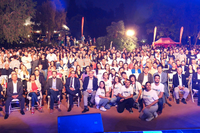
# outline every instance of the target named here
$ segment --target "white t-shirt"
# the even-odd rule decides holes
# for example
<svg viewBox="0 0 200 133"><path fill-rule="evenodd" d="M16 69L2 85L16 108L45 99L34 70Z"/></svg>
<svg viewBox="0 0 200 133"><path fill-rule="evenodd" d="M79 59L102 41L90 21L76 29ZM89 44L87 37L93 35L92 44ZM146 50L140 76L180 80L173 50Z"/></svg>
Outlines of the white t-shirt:
<svg viewBox="0 0 200 133"><path fill-rule="evenodd" d="M49 62L54 61L58 60L57 59L56 55L53 53L51 54L53 55L48 54L46 58Z"/></svg>
<svg viewBox="0 0 200 133"><path fill-rule="evenodd" d="M127 97L133 94L133 89L130 85L129 88L124 87L126 86L122 86L120 92L121 95L125 97Z"/></svg>
<svg viewBox="0 0 200 133"><path fill-rule="evenodd" d="M140 83L136 81L137 82L133 85L131 85L133 89L133 92L136 93L137 96L139 94L139 90L142 90L142 87ZM135 86L136 84L136 88Z"/></svg>
<svg viewBox="0 0 200 133"><path fill-rule="evenodd" d="M142 85L145 85L148 80L148 75L144 75L144 79L143 80Z"/></svg>
<svg viewBox="0 0 200 133"><path fill-rule="evenodd" d="M103 80L105 84L105 88L107 93L109 91L109 87L110 89L112 86L112 84L110 80L104 81L103 79L102 82Z"/></svg>
<svg viewBox="0 0 200 133"><path fill-rule="evenodd" d="M122 86L121 83L117 83L119 84L115 84L115 86L112 86L113 96L117 96L118 94L118 92L119 94Z"/></svg>
<svg viewBox="0 0 200 133"><path fill-rule="evenodd" d="M24 56L23 55L22 60L23 64L25 65L27 69L31 69L31 63L32 59L29 55L28 57Z"/></svg>
<svg viewBox="0 0 200 133"><path fill-rule="evenodd" d="M160 82L158 86L154 85L156 84L154 83L151 84L151 89L157 92L158 97L162 91L163 93L164 91L164 85L161 83Z"/></svg>
<svg viewBox="0 0 200 133"><path fill-rule="evenodd" d="M105 97L105 93L104 89L102 89L98 88L95 96L95 101L96 105L98 105L101 99L99 96L100 96L100 95Z"/></svg>
<svg viewBox="0 0 200 133"><path fill-rule="evenodd" d="M102 69L100 70L98 70L98 75L95 70L94 72L95 72L94 76L95 74L98 80L98 85L99 83L103 78L102 75L103 77L103 73L107 70Z"/></svg>
<svg viewBox="0 0 200 133"><path fill-rule="evenodd" d="M156 92L157 91L152 90L148 91L144 90L143 92L143 96L142 97L146 106L151 104L152 103L156 100L158 100L158 96Z"/></svg>

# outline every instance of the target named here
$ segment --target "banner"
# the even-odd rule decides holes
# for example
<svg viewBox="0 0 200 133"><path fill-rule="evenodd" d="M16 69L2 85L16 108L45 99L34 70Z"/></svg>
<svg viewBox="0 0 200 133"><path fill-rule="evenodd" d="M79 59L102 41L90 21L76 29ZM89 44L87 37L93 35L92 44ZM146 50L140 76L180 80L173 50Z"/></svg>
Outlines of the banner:
<svg viewBox="0 0 200 133"><path fill-rule="evenodd" d="M180 41L179 41L181 45L181 43L182 37L184 28L182 27L181 26L180 33Z"/></svg>
<svg viewBox="0 0 200 133"><path fill-rule="evenodd" d="M81 38L83 36L83 32L84 22L84 17L82 17L81 30Z"/></svg>

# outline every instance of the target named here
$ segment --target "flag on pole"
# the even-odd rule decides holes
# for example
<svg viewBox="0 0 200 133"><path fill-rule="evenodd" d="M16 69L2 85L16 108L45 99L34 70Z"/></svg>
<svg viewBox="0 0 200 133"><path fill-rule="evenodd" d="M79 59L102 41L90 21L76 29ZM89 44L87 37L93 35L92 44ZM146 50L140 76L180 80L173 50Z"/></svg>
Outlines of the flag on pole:
<svg viewBox="0 0 200 133"><path fill-rule="evenodd" d="M181 45L181 43L182 37L184 28L182 27L181 26L180 33L180 41L179 41Z"/></svg>
<svg viewBox="0 0 200 133"><path fill-rule="evenodd" d="M82 17L81 30L81 36L83 36L83 32L84 22L84 17Z"/></svg>
<svg viewBox="0 0 200 133"><path fill-rule="evenodd" d="M154 46L155 39L156 37L157 27L155 25L154 31L153 44L152 45Z"/></svg>

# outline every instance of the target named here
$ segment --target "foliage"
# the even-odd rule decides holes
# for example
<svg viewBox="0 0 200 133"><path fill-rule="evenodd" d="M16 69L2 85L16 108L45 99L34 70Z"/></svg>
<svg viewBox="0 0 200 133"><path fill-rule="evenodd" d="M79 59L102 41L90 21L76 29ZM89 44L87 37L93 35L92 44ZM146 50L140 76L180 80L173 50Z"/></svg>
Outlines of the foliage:
<svg viewBox="0 0 200 133"><path fill-rule="evenodd" d="M43 34L46 34L46 31L48 31L48 42L53 35L54 33L54 30L58 31L62 29L62 25L65 24L66 24L66 12L65 10L62 6L61 2L58 0L54 0L50 1L48 0L44 2L43 3L42 5L38 7L36 15L37 16L33 19L37 25L36 26L35 28L42 29Z"/></svg>
<svg viewBox="0 0 200 133"><path fill-rule="evenodd" d="M27 38L30 33L31 29L31 26L26 26L24 25L25 21L28 17L33 16L35 13L35 8L34 10L35 3L32 2L32 0L1 0L0 3L0 38L2 42L7 41L7 43L11 43L12 44L15 42L19 42L21 38Z"/></svg>
<svg viewBox="0 0 200 133"><path fill-rule="evenodd" d="M110 43L111 41L113 42L112 46L115 46L117 50L118 49L122 50L124 48L128 49L126 50L131 50L138 46L137 39L135 36L130 37L126 36L125 32L126 30L124 24L125 23L122 21L117 22L112 22L111 25L106 28L107 32L107 36L97 38L97 46L100 47L104 47L105 44L105 47L109 48L110 47Z"/></svg>

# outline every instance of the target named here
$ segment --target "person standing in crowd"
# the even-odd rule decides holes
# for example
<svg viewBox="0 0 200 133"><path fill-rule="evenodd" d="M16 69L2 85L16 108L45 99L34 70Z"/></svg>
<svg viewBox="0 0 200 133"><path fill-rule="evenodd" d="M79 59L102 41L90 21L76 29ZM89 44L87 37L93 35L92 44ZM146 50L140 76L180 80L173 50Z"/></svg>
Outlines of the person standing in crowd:
<svg viewBox="0 0 200 133"><path fill-rule="evenodd" d="M57 60L56 54L52 53L54 52L52 48L50 51L50 53L46 56L46 60L47 59L49 63L53 61L56 62Z"/></svg>
<svg viewBox="0 0 200 133"><path fill-rule="evenodd" d="M65 83L66 92L69 96L69 105L68 112L70 112L73 106L73 97L77 95L75 94L80 94L80 82L78 78L76 77L75 76L75 71L71 71L70 76L70 77L66 79L66 85Z"/></svg>
<svg viewBox="0 0 200 133"><path fill-rule="evenodd" d="M139 118L141 118L143 120L150 121L157 117L158 116L156 112L158 109L158 98L159 100L157 93L153 90L151 88L151 84L150 82L146 82L145 89L143 92L142 96L143 102L145 106L141 112Z"/></svg>
<svg viewBox="0 0 200 133"><path fill-rule="evenodd" d="M44 75L46 81L47 77L48 65L48 61L45 57L45 54L43 53L40 60L39 59L39 64L42 64L42 70L43 70L45 74Z"/></svg>
<svg viewBox="0 0 200 133"><path fill-rule="evenodd" d="M31 74L31 64L32 58L29 56L27 51L25 51L24 56L22 58L22 62L26 68L29 73L30 76Z"/></svg>
<svg viewBox="0 0 200 133"><path fill-rule="evenodd" d="M20 109L21 109L20 113L23 115L25 115L24 110L23 112L25 100L23 96L23 86L21 82L17 80L17 74L15 73L13 74L12 75L12 81L8 83L7 88L7 97L5 107L5 114L6 112L4 119L7 119L9 116L9 110L10 102L14 99L19 99L20 105Z"/></svg>

